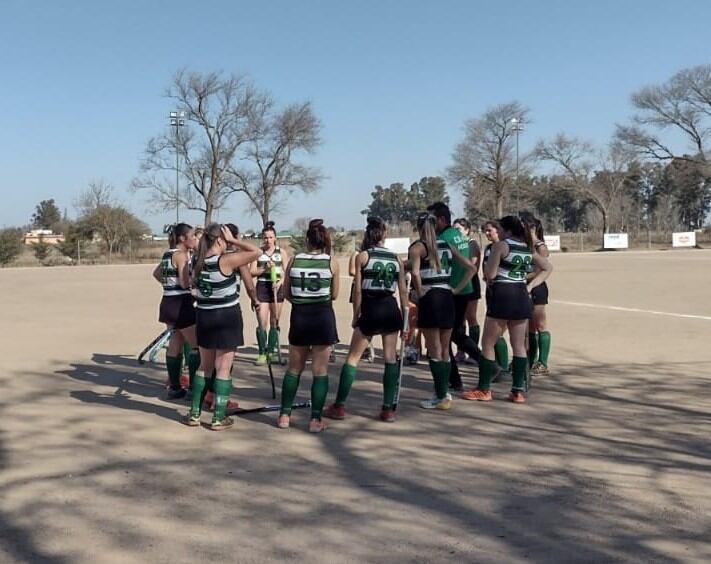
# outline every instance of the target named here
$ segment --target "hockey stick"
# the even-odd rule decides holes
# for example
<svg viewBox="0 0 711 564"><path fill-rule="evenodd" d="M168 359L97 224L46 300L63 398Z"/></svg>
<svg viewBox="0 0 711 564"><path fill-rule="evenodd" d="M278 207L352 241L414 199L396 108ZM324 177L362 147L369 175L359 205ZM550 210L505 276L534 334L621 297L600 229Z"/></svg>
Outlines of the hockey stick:
<svg viewBox="0 0 711 564"><path fill-rule="evenodd" d="M395 399L393 406L393 411L396 411L399 403L401 388L403 367L404 365L404 357L405 341L404 336L409 329L409 309L404 312L403 328L401 336L401 340L399 352L399 363L398 376ZM411 280L410 274L406 274L406 285L407 289L406 293L409 297Z"/></svg>
<svg viewBox="0 0 711 564"><path fill-rule="evenodd" d="M267 352L267 365L272 391L272 398L276 400L276 389L272 366L271 355ZM255 308L255 312L257 316L257 326L259 327L260 325L259 310ZM265 306L269 308L269 304L259 304L260 308Z"/></svg>
<svg viewBox="0 0 711 564"><path fill-rule="evenodd" d="M266 405L259 407L242 409L240 408L232 411L228 414L237 416L254 413L274 412L280 410L281 406L280 404L272 404L270 405ZM311 402L312 401L308 400L303 402L292 405L292 409L307 408L311 407Z"/></svg>
<svg viewBox="0 0 711 564"><path fill-rule="evenodd" d="M151 362L154 360L153 351L160 349L171 336L172 336L173 330L168 328L163 331L146 346L139 354L136 361L140 364L144 364L145 362L144 358L146 354L151 353L150 358Z"/></svg>

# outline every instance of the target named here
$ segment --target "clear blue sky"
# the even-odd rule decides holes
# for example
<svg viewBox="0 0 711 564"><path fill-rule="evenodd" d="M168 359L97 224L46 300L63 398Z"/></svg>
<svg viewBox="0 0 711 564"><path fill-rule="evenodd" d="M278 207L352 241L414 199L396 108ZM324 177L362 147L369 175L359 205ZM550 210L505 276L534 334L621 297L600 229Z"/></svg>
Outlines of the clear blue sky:
<svg viewBox="0 0 711 564"><path fill-rule="evenodd" d="M531 108L533 121L521 138L522 151L560 130L604 144L615 126L630 116L629 94L644 85L663 81L681 68L710 62L709 32L711 2L641 0L588 2L556 0L492 2L488 1L327 0L229 1L60 1L2 0L0 7L0 155L2 200L0 226L26 224L39 200L53 198L73 216L72 202L92 179L103 179L116 187L124 203L156 229L174 215L147 215L142 197L126 192L148 138L163 131L171 104L161 94L178 67L246 73L283 103L310 99L323 123L323 144L314 160L328 177L319 194L290 200L287 212L276 218L278 227L289 228L297 216L324 216L328 223L354 227L363 223L359 211L369 203L372 186L399 181L409 184L423 176L442 174L462 133L462 123L496 104L516 99ZM258 220L247 213L247 201L237 195L218 219L256 228Z"/></svg>

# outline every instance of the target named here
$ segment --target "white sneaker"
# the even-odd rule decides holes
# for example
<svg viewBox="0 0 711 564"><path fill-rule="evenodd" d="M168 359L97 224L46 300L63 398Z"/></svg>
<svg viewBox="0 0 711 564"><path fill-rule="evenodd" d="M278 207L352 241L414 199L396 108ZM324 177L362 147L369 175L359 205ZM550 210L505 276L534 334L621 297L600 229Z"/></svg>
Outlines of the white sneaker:
<svg viewBox="0 0 711 564"><path fill-rule="evenodd" d="M448 392L444 398L440 399L435 396L429 399L420 402L420 407L424 409L430 409L447 410L451 409L452 405L452 396Z"/></svg>

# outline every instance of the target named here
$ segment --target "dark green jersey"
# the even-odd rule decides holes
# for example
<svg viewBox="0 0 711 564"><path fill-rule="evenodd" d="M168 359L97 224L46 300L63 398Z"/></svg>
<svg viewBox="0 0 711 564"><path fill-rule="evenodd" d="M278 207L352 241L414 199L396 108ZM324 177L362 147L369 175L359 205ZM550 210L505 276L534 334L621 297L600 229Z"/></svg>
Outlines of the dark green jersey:
<svg viewBox="0 0 711 564"><path fill-rule="evenodd" d="M445 241L461 255L465 258L470 259L470 254L469 239L465 236L457 229L451 226L442 231L438 236L438 240L441 239ZM451 271L451 275L449 283L452 288L456 288L467 274L466 269L460 264L456 260L452 260ZM473 287L470 279L461 292L461 294L468 294L473 292Z"/></svg>

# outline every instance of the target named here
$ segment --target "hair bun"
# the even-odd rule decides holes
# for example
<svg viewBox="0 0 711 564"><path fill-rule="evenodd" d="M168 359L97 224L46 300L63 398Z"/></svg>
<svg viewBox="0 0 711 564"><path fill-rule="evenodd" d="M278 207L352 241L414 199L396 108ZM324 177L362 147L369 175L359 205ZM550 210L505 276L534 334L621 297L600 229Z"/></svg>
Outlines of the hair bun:
<svg viewBox="0 0 711 564"><path fill-rule="evenodd" d="M273 221L269 221L265 224L264 228L267 229L273 229L275 225L275 222Z"/></svg>
<svg viewBox="0 0 711 564"><path fill-rule="evenodd" d="M323 219L312 219L309 224L309 229L315 229L319 227L322 227L324 222Z"/></svg>
<svg viewBox="0 0 711 564"><path fill-rule="evenodd" d="M367 219L367 225L370 226L379 226L383 224L384 222L380 217L376 216L368 216Z"/></svg>

